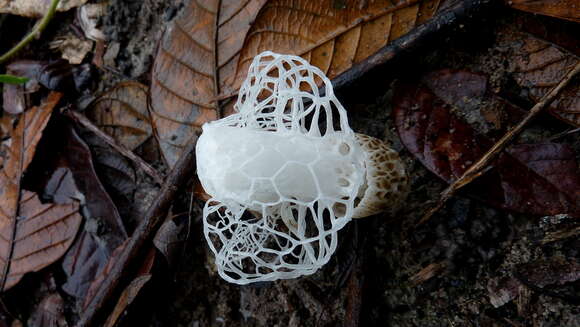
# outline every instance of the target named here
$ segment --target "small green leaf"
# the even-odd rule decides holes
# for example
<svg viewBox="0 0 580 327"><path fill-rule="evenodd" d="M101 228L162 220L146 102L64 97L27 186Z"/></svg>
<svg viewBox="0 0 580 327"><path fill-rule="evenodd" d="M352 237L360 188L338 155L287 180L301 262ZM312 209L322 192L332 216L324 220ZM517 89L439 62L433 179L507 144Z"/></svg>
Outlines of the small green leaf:
<svg viewBox="0 0 580 327"><path fill-rule="evenodd" d="M7 74L0 74L0 83L15 84L22 84L26 83L29 79L30 78L16 76Z"/></svg>

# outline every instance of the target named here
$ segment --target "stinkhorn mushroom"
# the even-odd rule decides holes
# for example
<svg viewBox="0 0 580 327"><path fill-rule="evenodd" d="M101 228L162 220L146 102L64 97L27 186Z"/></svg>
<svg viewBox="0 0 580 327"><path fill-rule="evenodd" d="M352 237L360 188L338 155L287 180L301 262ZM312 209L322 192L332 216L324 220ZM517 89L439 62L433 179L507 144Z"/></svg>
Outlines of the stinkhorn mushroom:
<svg viewBox="0 0 580 327"><path fill-rule="evenodd" d="M335 96L330 82L323 72L300 57L264 52L254 58L247 77L240 89L235 109L236 113L228 117L205 124L196 149L198 176L206 192L212 197L206 204L203 211L204 234L215 259L219 275L226 280L237 284L293 278L314 273L328 261L337 248L337 232L353 218L371 215L398 205L407 193L407 179L404 167L396 152L377 139L354 133L349 125L346 111Z"/></svg>

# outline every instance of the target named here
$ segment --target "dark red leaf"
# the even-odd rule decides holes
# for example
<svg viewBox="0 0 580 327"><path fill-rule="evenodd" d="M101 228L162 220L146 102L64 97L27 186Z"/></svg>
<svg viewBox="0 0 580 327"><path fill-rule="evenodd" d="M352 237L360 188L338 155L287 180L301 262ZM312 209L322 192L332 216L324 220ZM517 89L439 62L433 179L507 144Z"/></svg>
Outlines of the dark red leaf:
<svg viewBox="0 0 580 327"><path fill-rule="evenodd" d="M411 153L415 156L430 170L449 184L459 177L490 148L493 143L491 139L478 133L473 126L482 122L474 118L473 111L476 107L480 111L489 106L509 106L486 91L486 83L480 75L468 72L444 70L427 75L419 85L403 85L396 91L394 112L397 129L403 143ZM549 143L513 146L508 152L502 154L494 164L494 168L468 186L468 192L495 206L515 211L540 215L549 215L561 213L580 215L580 178L574 153L565 145Z"/></svg>

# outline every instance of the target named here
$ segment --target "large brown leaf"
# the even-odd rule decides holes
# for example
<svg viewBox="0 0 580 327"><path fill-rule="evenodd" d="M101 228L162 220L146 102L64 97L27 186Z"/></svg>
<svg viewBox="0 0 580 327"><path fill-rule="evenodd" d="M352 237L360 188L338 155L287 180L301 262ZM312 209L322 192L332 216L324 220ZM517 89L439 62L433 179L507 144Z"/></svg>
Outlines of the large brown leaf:
<svg viewBox="0 0 580 327"><path fill-rule="evenodd" d="M42 105L28 110L21 116L15 128L9 132L10 139L9 146L5 148L3 164L0 174L0 276L3 288L7 289L16 284L25 273L38 270L50 264L62 256L68 248L73 240L82 219L78 211L78 203L72 203L68 205L42 204L35 193L21 190L21 177L34 156L38 142L55 106L63 94L52 92ZM10 119L6 115L3 119Z"/></svg>
<svg viewBox="0 0 580 327"><path fill-rule="evenodd" d="M486 83L481 83L481 75L466 72L443 70L426 75L422 82L417 85L404 85L397 89L395 99L395 123L403 144L430 170L444 180L450 183L458 178L490 148L493 143L490 139L480 134L460 117L466 114L473 103L479 106L488 106L496 101L485 100L493 96L485 92ZM495 206L520 212L542 215L565 213L580 217L580 175L578 171L575 154L568 146L552 143L514 145L501 155L491 170L468 186L466 191Z"/></svg>
<svg viewBox="0 0 580 327"><path fill-rule="evenodd" d="M160 44L153 70L151 88L153 119L162 152L167 163L172 166L180 156L184 146L194 133L193 128L218 117L216 97L236 92L247 73L247 69L253 57L264 50L300 55L319 67L331 78L343 73L355 64L364 60L391 41L407 33L415 26L429 19L440 7L440 0L410 0L397 2L348 0L344 1L326 0L322 1L256 0L239 1L197 0L188 2L181 14L168 30Z"/></svg>
<svg viewBox="0 0 580 327"><path fill-rule="evenodd" d="M73 241L82 220L79 210L79 204L75 202L68 204L42 204L35 193L23 190L19 206L19 216L15 230L16 235L12 236L13 230L11 225L7 225L0 229L0 274L6 270L6 263L10 263L4 288L6 290L15 285L25 273L38 271L60 258L68 249Z"/></svg>

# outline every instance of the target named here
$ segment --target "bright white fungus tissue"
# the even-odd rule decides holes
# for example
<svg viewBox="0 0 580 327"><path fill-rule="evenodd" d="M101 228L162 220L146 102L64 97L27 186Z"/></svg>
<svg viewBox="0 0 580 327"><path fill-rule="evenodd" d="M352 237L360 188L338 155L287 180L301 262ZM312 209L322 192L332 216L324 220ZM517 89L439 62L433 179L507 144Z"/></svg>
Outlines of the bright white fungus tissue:
<svg viewBox="0 0 580 327"><path fill-rule="evenodd" d="M235 114L220 120L205 124L196 149L198 176L205 190L213 198L205 204L203 215L205 237L213 254L219 275L230 282L240 284L293 278L314 273L328 261L337 248L337 232L349 222L355 212L355 199L367 189L375 190L375 184L365 182L367 156L348 123L346 111L335 97L331 83L323 73L300 57L265 52L254 58L245 81L240 89ZM386 175L396 179L405 173L401 165L396 166L395 173ZM374 196L387 196L375 192Z"/></svg>

